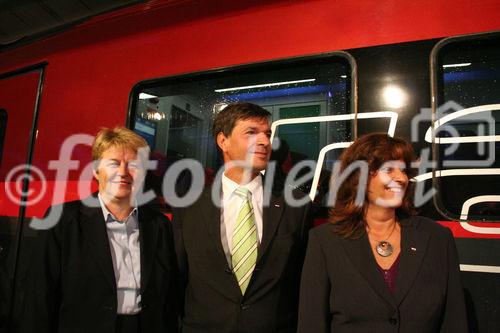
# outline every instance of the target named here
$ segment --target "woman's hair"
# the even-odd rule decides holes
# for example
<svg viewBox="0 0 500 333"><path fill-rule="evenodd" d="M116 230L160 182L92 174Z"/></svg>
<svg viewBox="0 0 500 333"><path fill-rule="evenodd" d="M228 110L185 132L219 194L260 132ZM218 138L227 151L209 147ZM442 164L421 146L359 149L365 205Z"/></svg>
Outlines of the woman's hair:
<svg viewBox="0 0 500 333"><path fill-rule="evenodd" d="M370 176L375 174L383 164L389 161L395 161L400 160L404 161L407 175L409 179L415 176L417 170L412 168L412 163L417 159L414 151L412 145L403 139L390 137L385 133L372 133L359 138L340 155L340 175L354 162L359 161L365 161L368 165L369 172L368 181L369 183ZM367 193L364 194L364 200L361 206L356 200L360 177L360 169L356 168L353 172L348 175L338 188L335 204L330 210L329 222L335 225L334 232L340 236L346 238L359 238L365 231L365 222L364 218L367 206ZM396 213L399 219L416 213L413 204L413 184L410 182L403 199L402 206L396 209ZM367 189L368 184L360 184Z"/></svg>
<svg viewBox="0 0 500 333"><path fill-rule="evenodd" d="M131 130L123 127L116 127L113 129L103 128L97 133L92 146L92 157L93 161L99 160L104 152L112 147L121 147L128 148L137 153L142 148L149 149L148 145L145 139L140 136Z"/></svg>

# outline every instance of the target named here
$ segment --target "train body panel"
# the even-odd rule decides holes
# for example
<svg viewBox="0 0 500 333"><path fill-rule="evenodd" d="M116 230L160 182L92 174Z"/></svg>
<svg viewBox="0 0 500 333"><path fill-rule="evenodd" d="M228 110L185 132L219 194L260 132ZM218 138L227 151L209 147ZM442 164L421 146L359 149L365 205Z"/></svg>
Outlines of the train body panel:
<svg viewBox="0 0 500 333"><path fill-rule="evenodd" d="M46 38L0 52L0 110L4 108L6 116L0 173L0 211L2 251L0 257L7 271L10 301L21 293L29 250L21 255L24 243L29 244L36 233L28 226L32 218L42 216L50 204L78 198L80 187L88 192L96 189L89 173L82 175L90 161L89 137L102 127L129 126L147 137L153 132L152 145L157 145L158 162L163 164L166 155L175 157L167 165L187 156L202 161L206 179L212 178L220 163L207 135L211 112L219 102L245 99L262 105L273 112L273 121L297 115L313 117L391 112L395 118L394 134L412 140L417 152L428 151L431 159L443 152L438 143L424 139L428 130L439 117L473 107L500 104L500 93L496 93L498 41L500 26L500 1L335 1L331 0L258 2L246 1L153 1L98 16ZM498 164L494 159L490 166L478 168L462 180L472 188L463 190L457 176L439 177L442 163L428 169L423 190L437 189L437 196L420 206L421 214L431 217L452 229L457 241L469 303L472 329L486 332L500 329L500 241L500 224L497 215L475 210L484 194L490 199L499 194ZM274 134L301 147L293 157L299 160L313 149L315 161L326 145L338 141L348 143L357 135L375 131L391 131L390 118L378 117L371 119L355 119L341 124L320 120L317 125L296 124L297 129L281 127ZM477 48L484 47L487 57L477 61L490 64L490 73L480 69L471 74L444 71L441 65L460 58L456 50L440 44L445 37L491 32L492 46L479 41ZM316 71L318 86L291 84L285 88L239 89L222 93L213 90L236 86L241 76L241 86L282 78L290 81L294 68L303 78L313 80L308 71ZM400 105L389 105L383 91L389 86L396 87L406 94ZM61 160L64 143L71 148L64 158L75 161L65 174L57 171L57 161ZM19 321L16 302L2 304L2 313L14 314L12 322ZM153 116L168 109L166 126L142 116ZM294 134L320 143L316 148L293 140ZM478 94L470 85L490 85L484 97L468 95ZM26 167L8 175L12 169L23 164L31 165L30 179L23 177ZM461 223L457 222L464 210L466 200L476 198ZM190 137L180 144L158 136L168 132L171 138ZM333 150L324 154L325 168L338 154ZM326 221L325 208L320 206L316 221ZM477 56L474 48L463 48L468 56ZM324 170L318 167L317 178L324 182ZM415 123L417 116L431 115L435 115ZM469 126L467 122L458 121L458 129ZM151 99L140 98L141 93L153 94ZM446 171L452 173L465 168L451 167ZM451 109L439 113L443 104ZM29 192L19 195L22 185ZM452 194L446 195L445 188L454 189ZM195 136L195 132L205 133L203 138Z"/></svg>

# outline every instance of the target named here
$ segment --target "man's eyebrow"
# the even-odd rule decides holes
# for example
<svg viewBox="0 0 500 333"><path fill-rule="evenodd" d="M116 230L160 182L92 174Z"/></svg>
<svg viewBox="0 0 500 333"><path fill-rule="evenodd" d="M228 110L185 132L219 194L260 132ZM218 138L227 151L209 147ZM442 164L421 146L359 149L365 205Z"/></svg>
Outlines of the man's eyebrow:
<svg viewBox="0 0 500 333"><path fill-rule="evenodd" d="M258 127L253 126L249 126L245 128L245 132L247 130L253 130L257 132L259 131ZM264 132L264 133L269 134L273 133L272 132L272 130L270 129L265 131Z"/></svg>

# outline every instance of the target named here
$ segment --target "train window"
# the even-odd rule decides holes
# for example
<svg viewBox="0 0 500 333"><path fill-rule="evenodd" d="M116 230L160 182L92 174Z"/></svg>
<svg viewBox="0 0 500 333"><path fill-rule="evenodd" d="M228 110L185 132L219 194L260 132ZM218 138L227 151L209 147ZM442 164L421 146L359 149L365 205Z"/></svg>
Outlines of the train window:
<svg viewBox="0 0 500 333"><path fill-rule="evenodd" d="M7 113L5 109L0 109L0 165L1 165L3 153L3 149L6 131L7 129Z"/></svg>
<svg viewBox="0 0 500 333"><path fill-rule="evenodd" d="M436 132L435 154L438 158L437 169L445 170L447 174L434 180L436 181L440 208L451 217L466 220L498 220L500 216L500 161L495 158L500 152L500 93L500 35L489 35L462 38L443 43L436 54L435 69L437 75L435 95L437 99L437 106L435 118L439 120Z"/></svg>
<svg viewBox="0 0 500 333"><path fill-rule="evenodd" d="M147 140L152 150L152 156L158 163L156 169L149 173L146 183L158 194L162 193L160 186L167 169L177 161L188 158L198 160L203 165L206 181L212 181L223 162L211 134L212 117L229 103L244 101L260 105L272 114L272 122L285 119L298 119L289 123L277 125L274 135L272 160L277 162L275 186L285 186L288 172L302 161L312 161L296 174L311 174L310 179L299 186L309 194L313 181L312 170L317 169L318 189L326 183L337 152L326 154L321 168L314 167L321 149L329 143L352 140L352 120L328 121L323 117L351 113L352 62L341 53L326 56L252 65L218 71L155 80L139 83L132 93L132 111L129 120L132 128ZM177 190L182 192L189 182L180 181L184 177L178 177ZM316 117L314 122L303 123L299 118Z"/></svg>

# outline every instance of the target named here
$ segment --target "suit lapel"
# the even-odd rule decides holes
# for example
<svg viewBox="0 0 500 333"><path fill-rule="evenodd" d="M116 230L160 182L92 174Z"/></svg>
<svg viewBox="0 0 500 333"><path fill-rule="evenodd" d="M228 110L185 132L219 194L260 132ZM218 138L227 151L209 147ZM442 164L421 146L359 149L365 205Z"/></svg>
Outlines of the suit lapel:
<svg viewBox="0 0 500 333"><path fill-rule="evenodd" d="M152 267L155 260L155 255L157 246L158 234L158 224L152 222L153 216L147 207L140 207L138 213L139 236L140 240L141 280L141 292L145 292L148 281L151 275Z"/></svg>
<svg viewBox="0 0 500 333"><path fill-rule="evenodd" d="M384 281L382 276L379 270L368 241L366 233L361 238L355 239L343 239L342 243L350 260L355 268L359 271L361 276L365 279L375 292L385 301L390 305L394 307L395 305L395 300Z"/></svg>
<svg viewBox="0 0 500 333"><path fill-rule="evenodd" d="M116 294L116 284L110 247L106 229L105 222L101 207L86 207L83 203L81 207L82 221L81 225L84 236L83 238L89 243L88 249L93 252L94 256L98 263L109 285L114 291Z"/></svg>
<svg viewBox="0 0 500 333"><path fill-rule="evenodd" d="M420 269L426 250L429 237L428 233L418 232L417 229L418 225L408 219L400 222L402 227L401 249L400 260L397 279L396 278L395 297L398 305L401 303L411 287Z"/></svg>
<svg viewBox="0 0 500 333"><path fill-rule="evenodd" d="M197 207L198 210L204 221L208 235L207 240L210 243L208 247L209 249L213 249L213 262L215 271L224 272L221 279L218 283L221 289L222 293L231 299L236 301L240 300L242 296L236 279L234 274L228 274L227 272L231 273L231 268L229 267L222 243L221 236L221 209L212 202L211 193L211 187L207 187L202 194L202 199ZM214 276L222 276L218 274Z"/></svg>
<svg viewBox="0 0 500 333"><path fill-rule="evenodd" d="M201 205L198 207L204 219L205 224L209 235L209 241L213 244L212 248L214 248L216 253L216 261L218 265L222 265L226 268L228 268L226 257L222 246L221 235L221 229L220 225L221 221L221 209L213 204L211 198L211 188L207 188L203 193L203 200L200 201Z"/></svg>
<svg viewBox="0 0 500 333"><path fill-rule="evenodd" d="M275 194L271 194L271 198L270 203L268 206L264 204L263 211L263 229L262 240L258 250L257 264L258 264L266 252L273 239L277 229L280 222L284 207L283 197Z"/></svg>

